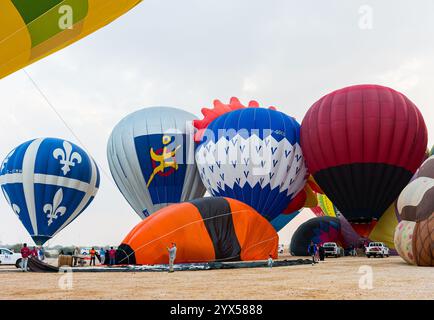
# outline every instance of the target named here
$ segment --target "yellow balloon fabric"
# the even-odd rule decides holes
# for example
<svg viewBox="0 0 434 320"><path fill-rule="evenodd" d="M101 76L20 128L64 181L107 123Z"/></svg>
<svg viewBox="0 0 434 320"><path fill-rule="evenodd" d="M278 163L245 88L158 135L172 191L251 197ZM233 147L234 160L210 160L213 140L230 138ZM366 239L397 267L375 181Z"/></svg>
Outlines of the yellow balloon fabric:
<svg viewBox="0 0 434 320"><path fill-rule="evenodd" d="M1 0L0 5L0 79L73 43L103 27L134 7L143 0L40 0L36 1L24 0Z"/></svg>
<svg viewBox="0 0 434 320"><path fill-rule="evenodd" d="M333 204L329 198L325 195L321 194L317 194L318 202L318 204L326 216L336 217L336 212Z"/></svg>
<svg viewBox="0 0 434 320"><path fill-rule="evenodd" d="M390 249L395 249L394 236L395 230L399 222L396 216L395 209L395 203L393 203L380 218L374 228L370 233L369 237L372 241L376 241L385 243Z"/></svg>
<svg viewBox="0 0 434 320"><path fill-rule="evenodd" d="M318 204L316 193L314 193L311 187L307 184L306 183L304 190L306 193L306 200L304 206L306 208L312 208L317 206Z"/></svg>

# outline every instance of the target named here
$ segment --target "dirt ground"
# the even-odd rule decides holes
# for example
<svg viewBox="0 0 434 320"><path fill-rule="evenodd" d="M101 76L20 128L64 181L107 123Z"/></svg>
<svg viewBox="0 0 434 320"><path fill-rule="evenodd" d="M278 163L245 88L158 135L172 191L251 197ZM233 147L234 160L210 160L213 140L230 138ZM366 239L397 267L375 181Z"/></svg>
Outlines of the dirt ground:
<svg viewBox="0 0 434 320"><path fill-rule="evenodd" d="M410 266L397 257L370 259L363 257L346 257L337 259L331 258L314 266L308 265L269 268L198 271L184 271L171 274L163 272L97 273L73 273L71 282L60 274L23 273L8 267L0 267L0 299L244 299L406 299L434 299L434 269ZM67 285L68 290L61 289L58 283ZM372 287L369 283L372 278Z"/></svg>

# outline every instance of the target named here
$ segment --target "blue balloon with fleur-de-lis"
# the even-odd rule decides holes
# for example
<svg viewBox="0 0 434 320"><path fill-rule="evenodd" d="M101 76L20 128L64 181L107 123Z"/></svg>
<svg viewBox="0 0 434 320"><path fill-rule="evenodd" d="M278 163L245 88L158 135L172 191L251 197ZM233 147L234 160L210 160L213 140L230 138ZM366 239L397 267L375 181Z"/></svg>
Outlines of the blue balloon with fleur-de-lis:
<svg viewBox="0 0 434 320"><path fill-rule="evenodd" d="M41 245L53 237L68 225L82 213L93 200L99 187L100 179L99 171L95 162L88 153L76 145L66 140L54 138L38 138L24 143L12 150L3 161L0 170L0 183L2 191L8 203L21 221L37 245Z"/></svg>
<svg viewBox="0 0 434 320"><path fill-rule="evenodd" d="M237 110L228 112L215 118L208 126L196 149L195 156L200 175L205 186L211 195L229 197L239 200L253 207L273 225L277 231L284 227L297 213L287 216L282 214L294 198L305 187L307 171L300 145L300 126L295 119L281 112L275 110L262 108L242 108Z"/></svg>

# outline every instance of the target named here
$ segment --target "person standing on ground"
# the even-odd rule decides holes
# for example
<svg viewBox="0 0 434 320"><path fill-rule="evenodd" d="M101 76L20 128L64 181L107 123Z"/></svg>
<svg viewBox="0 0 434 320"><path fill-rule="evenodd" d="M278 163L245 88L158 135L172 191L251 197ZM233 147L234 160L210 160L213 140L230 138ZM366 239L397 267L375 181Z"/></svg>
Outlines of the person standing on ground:
<svg viewBox="0 0 434 320"><path fill-rule="evenodd" d="M31 256L31 250L28 248L26 243L24 243L22 248L21 249L21 255L22 259L21 266L23 272L27 272L27 268L28 260L29 256Z"/></svg>
<svg viewBox="0 0 434 320"><path fill-rule="evenodd" d="M319 257L320 261L324 261L325 257L325 250L322 244L320 244L319 247Z"/></svg>
<svg viewBox="0 0 434 320"><path fill-rule="evenodd" d="M101 247L99 251L100 257L100 261L102 265L105 263L105 252L104 248Z"/></svg>
<svg viewBox="0 0 434 320"><path fill-rule="evenodd" d="M31 257L36 258L38 257L38 251L36 247L34 246L31 251Z"/></svg>
<svg viewBox="0 0 434 320"><path fill-rule="evenodd" d="M310 245L308 247L308 253L312 258L312 265L314 265L316 263L315 258L317 250L317 248L313 241L311 241Z"/></svg>
<svg viewBox="0 0 434 320"><path fill-rule="evenodd" d="M43 248L42 245L39 249L39 260L44 261L45 259L45 253Z"/></svg>
<svg viewBox="0 0 434 320"><path fill-rule="evenodd" d="M176 257L176 254L177 248L175 243L172 243L170 249L168 246L167 249L169 253L169 273L174 272L174 270L173 268Z"/></svg>
<svg viewBox="0 0 434 320"><path fill-rule="evenodd" d="M73 265L76 266L79 258L78 256L80 255L80 249L77 247L75 247L73 254Z"/></svg>
<svg viewBox="0 0 434 320"><path fill-rule="evenodd" d="M357 256L357 250L355 245L352 245L353 248L352 253L353 256Z"/></svg>
<svg viewBox="0 0 434 320"><path fill-rule="evenodd" d="M109 265L109 249L108 249L106 250L105 251L104 260L104 264L107 265Z"/></svg>
<svg viewBox="0 0 434 320"><path fill-rule="evenodd" d="M109 253L110 262L108 263L111 265L115 265L116 250L112 247L111 246Z"/></svg>
<svg viewBox="0 0 434 320"><path fill-rule="evenodd" d="M268 263L267 263L269 268L272 268L273 266L274 261L273 260L272 255L270 254L268 259Z"/></svg>
<svg viewBox="0 0 434 320"><path fill-rule="evenodd" d="M94 248L93 246L89 252L90 256L90 266L92 266L92 262L95 267L96 250Z"/></svg>

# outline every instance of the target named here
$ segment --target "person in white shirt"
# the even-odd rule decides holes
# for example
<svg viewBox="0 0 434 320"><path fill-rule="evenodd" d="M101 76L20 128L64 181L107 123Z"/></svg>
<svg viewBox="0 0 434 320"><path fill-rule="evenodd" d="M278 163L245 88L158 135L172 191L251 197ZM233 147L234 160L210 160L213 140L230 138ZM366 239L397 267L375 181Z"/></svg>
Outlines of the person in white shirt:
<svg viewBox="0 0 434 320"><path fill-rule="evenodd" d="M274 262L271 254L270 253L268 260L268 267L271 268L273 267L273 262Z"/></svg>
<svg viewBox="0 0 434 320"><path fill-rule="evenodd" d="M169 253L169 272L174 272L174 270L173 268L176 257L176 254L177 248L175 243L172 243L170 249L168 246L167 249Z"/></svg>

